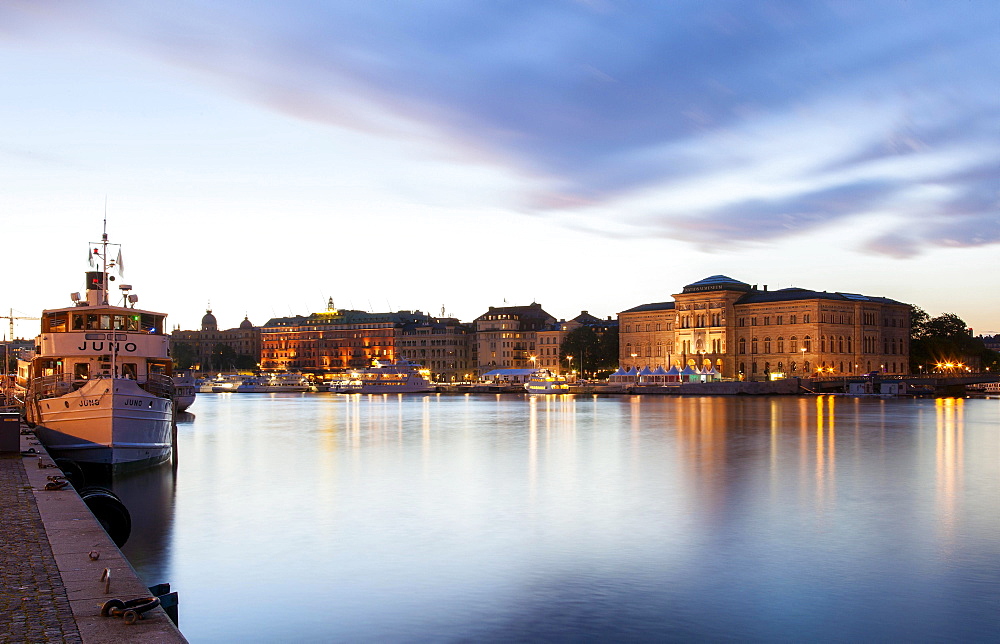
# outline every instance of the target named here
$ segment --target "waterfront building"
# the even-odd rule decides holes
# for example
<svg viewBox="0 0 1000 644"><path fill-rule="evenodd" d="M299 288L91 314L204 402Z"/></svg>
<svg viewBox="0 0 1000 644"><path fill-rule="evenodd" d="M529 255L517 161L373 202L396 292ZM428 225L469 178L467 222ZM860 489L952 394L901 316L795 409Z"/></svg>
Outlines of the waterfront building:
<svg viewBox="0 0 1000 644"><path fill-rule="evenodd" d="M619 313L620 344L619 361L622 367L711 368L725 377L758 380L784 376L847 375L869 373L904 374L909 372L910 313L908 304L882 297L792 288L769 291L766 285L761 289L719 274L685 286L673 301L641 305Z"/></svg>
<svg viewBox="0 0 1000 644"><path fill-rule="evenodd" d="M526 306L492 307L474 321L476 334L477 356L477 376L496 369L519 369L533 367L530 357L536 355L538 333L556 322L555 318L544 311L537 302Z"/></svg>
<svg viewBox="0 0 1000 644"><path fill-rule="evenodd" d="M472 379L475 365L474 356L473 325L461 322L454 318L431 318L431 319L405 324L399 329L397 342L399 355L406 359L420 364L431 372L431 379L436 382L450 382L467 381Z"/></svg>
<svg viewBox="0 0 1000 644"><path fill-rule="evenodd" d="M200 330L180 330L178 326L171 332L170 339L171 355L175 361L190 362L190 365L181 363L180 368L190 368L196 371L225 370L240 368L253 368L259 362L261 347L261 332L246 316L238 327L223 330L219 330L217 320L210 307L202 318Z"/></svg>
<svg viewBox="0 0 1000 644"><path fill-rule="evenodd" d="M338 310L330 300L326 311L303 316L272 318L261 328L261 369L267 371L299 371L320 377L370 366L373 360L391 362L402 356L397 350L397 340L405 326L425 324L432 320L430 316L419 311L407 311L372 313L355 310Z"/></svg>

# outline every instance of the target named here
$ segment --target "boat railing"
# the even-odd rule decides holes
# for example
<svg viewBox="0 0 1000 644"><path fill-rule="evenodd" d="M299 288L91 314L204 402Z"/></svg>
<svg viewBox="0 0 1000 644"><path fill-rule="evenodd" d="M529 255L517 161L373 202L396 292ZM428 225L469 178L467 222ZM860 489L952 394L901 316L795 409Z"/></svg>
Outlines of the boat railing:
<svg viewBox="0 0 1000 644"><path fill-rule="evenodd" d="M64 395L72 391L81 385L75 384L73 375L68 373L59 374L37 377L31 381L30 388L34 398L38 400L56 397Z"/></svg>
<svg viewBox="0 0 1000 644"><path fill-rule="evenodd" d="M31 390L35 399L39 400L62 396L83 386L89 379L75 379L72 374L65 373L38 377L31 381ZM167 375L150 373L145 383L137 383L140 387L149 393L159 397L172 399L174 395L174 387L172 378ZM91 379L99 379L109 377L101 375Z"/></svg>
<svg viewBox="0 0 1000 644"><path fill-rule="evenodd" d="M145 383L139 385L144 389L151 394L160 397L173 399L175 390L172 377L161 374L152 373L149 374Z"/></svg>

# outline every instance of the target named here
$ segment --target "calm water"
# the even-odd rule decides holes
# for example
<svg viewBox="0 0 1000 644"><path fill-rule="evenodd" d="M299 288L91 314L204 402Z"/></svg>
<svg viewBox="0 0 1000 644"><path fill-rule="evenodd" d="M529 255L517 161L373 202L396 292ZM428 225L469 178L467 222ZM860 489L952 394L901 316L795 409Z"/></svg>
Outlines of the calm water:
<svg viewBox="0 0 1000 644"><path fill-rule="evenodd" d="M168 467L115 483L132 512L135 528L125 552L147 582L169 581L180 594L180 628L192 642L465 641L942 641L996 641L1000 636L1000 399L872 400L824 397L613 397L381 396L228 394L199 396L181 430L176 480Z"/></svg>

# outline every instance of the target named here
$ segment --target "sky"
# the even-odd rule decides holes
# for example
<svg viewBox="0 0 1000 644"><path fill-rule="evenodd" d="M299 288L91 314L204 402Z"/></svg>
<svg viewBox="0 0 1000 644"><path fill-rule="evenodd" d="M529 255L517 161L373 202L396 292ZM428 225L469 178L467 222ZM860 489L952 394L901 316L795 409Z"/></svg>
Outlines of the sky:
<svg viewBox="0 0 1000 644"><path fill-rule="evenodd" d="M170 2L0 0L0 210L8 275L0 294L1 314L29 317L70 303L69 294L82 289L88 243L100 239L105 216L110 240L121 244L125 276L143 308L166 312L171 328L195 329L209 305L223 327L324 310L329 297L339 309L420 310L470 321L491 307L539 302L554 317L568 320L584 310L603 318L640 304L670 300L685 285L719 273L751 284L859 293L916 304L933 316L954 312L978 333L1000 333L996 276L1000 263L1000 5L992 0L823 2L586 0L366 2L177 0ZM38 322L18 320L14 336L35 336Z"/></svg>

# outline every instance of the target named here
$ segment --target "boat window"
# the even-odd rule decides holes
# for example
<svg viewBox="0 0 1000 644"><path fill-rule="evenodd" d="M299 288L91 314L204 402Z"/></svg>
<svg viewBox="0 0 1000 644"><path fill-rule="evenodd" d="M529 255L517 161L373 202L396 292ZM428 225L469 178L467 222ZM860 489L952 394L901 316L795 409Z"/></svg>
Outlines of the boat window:
<svg viewBox="0 0 1000 644"><path fill-rule="evenodd" d="M127 323L127 331L139 331L139 315L129 315L126 321Z"/></svg>
<svg viewBox="0 0 1000 644"><path fill-rule="evenodd" d="M87 318L86 328L89 330L95 330L99 329L99 324L98 315L94 314L87 314L86 318Z"/></svg>
<svg viewBox="0 0 1000 644"><path fill-rule="evenodd" d="M127 379L137 380L137 363L121 363L121 374L123 378L129 378Z"/></svg>
<svg viewBox="0 0 1000 644"><path fill-rule="evenodd" d="M84 330L84 318L83 314L72 314L72 320L73 330Z"/></svg>
<svg viewBox="0 0 1000 644"><path fill-rule="evenodd" d="M48 331L53 332L61 332L66 331L66 325L67 319L65 313L61 313L57 314L52 314L47 317Z"/></svg>
<svg viewBox="0 0 1000 644"><path fill-rule="evenodd" d="M74 380L85 380L89 378L90 372L90 363L78 363L74 365Z"/></svg>
<svg viewBox="0 0 1000 644"><path fill-rule="evenodd" d="M103 330L107 330L111 329L111 316L108 314L100 314L100 328Z"/></svg>
<svg viewBox="0 0 1000 644"><path fill-rule="evenodd" d="M114 330L126 330L126 315L115 315L113 319L114 325Z"/></svg>

